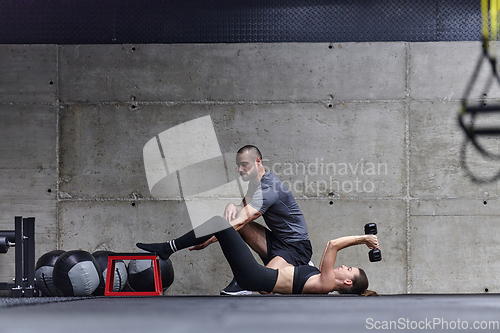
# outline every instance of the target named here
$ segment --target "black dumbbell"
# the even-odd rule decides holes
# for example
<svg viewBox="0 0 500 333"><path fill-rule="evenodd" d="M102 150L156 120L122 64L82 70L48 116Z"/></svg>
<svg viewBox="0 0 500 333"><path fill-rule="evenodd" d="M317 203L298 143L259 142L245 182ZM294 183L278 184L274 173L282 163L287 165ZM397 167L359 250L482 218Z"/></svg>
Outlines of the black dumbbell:
<svg viewBox="0 0 500 333"><path fill-rule="evenodd" d="M376 262L381 261L382 257L380 249L376 248L369 250L369 260L372 262ZM376 235L377 233L377 227L375 223L368 223L364 226L365 232L365 234L369 234Z"/></svg>

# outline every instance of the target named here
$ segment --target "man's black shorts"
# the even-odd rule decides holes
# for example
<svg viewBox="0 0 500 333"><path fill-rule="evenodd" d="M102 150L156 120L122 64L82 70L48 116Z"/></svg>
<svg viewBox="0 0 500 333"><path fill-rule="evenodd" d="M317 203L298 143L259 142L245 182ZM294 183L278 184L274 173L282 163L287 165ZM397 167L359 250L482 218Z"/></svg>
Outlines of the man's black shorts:
<svg viewBox="0 0 500 333"><path fill-rule="evenodd" d="M268 254L267 258L262 258L265 265L276 256L279 256L286 260L289 263L295 266L300 265L307 265L311 259L312 253L312 246L309 240L298 241L294 242L285 243L278 239L271 231L266 228L267 254Z"/></svg>

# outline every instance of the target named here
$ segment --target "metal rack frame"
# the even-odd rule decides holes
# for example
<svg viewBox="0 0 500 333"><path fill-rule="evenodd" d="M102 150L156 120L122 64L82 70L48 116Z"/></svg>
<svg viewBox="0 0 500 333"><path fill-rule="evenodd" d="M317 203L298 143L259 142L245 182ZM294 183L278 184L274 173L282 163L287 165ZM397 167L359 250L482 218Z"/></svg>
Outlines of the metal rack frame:
<svg viewBox="0 0 500 333"><path fill-rule="evenodd" d="M14 243L15 251L15 276L14 283L0 283L0 290L12 290L12 297L32 297L37 295L35 284L35 218L33 217L24 218L20 216L15 216L15 224L14 239L12 239L12 231L0 231L0 235L7 237L10 242Z"/></svg>

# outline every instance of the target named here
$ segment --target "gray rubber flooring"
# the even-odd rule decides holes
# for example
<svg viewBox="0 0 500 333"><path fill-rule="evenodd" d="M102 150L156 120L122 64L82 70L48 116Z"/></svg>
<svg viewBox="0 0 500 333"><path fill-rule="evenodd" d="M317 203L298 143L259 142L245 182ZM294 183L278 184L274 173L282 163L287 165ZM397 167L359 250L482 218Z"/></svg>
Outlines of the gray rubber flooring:
<svg viewBox="0 0 500 333"><path fill-rule="evenodd" d="M223 332L304 332L359 332L391 330L396 331L493 331L500 332L500 294L483 294L479 295L398 295L374 297L302 296L248 296L244 297L216 296L115 297L107 297L76 299L67 298L53 299L48 298L26 299L0 299L0 332L48 332L55 333L138 332L142 333L165 332L188 332L192 333Z"/></svg>

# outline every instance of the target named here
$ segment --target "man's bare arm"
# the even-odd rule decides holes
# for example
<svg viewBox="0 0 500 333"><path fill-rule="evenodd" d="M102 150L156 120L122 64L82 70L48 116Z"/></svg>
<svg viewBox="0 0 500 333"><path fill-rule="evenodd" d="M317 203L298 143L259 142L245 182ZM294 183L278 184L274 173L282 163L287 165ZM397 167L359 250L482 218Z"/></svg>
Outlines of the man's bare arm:
<svg viewBox="0 0 500 333"><path fill-rule="evenodd" d="M239 212L236 217L236 218L231 221L230 222L230 223L237 231L243 227L246 224L262 216L262 213L257 210L250 205L245 205Z"/></svg>

